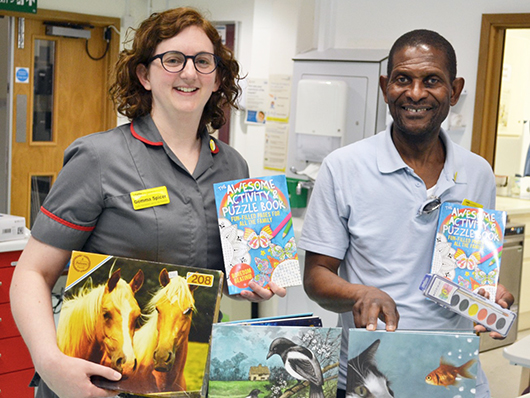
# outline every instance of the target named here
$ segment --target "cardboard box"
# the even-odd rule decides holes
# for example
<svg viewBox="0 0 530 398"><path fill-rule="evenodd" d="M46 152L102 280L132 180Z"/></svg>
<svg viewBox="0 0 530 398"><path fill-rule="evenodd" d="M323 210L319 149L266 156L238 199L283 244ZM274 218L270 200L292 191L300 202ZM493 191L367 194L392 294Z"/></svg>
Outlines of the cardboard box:
<svg viewBox="0 0 530 398"><path fill-rule="evenodd" d="M0 241L4 241L11 240L21 239L25 238L25 218L17 216L5 214L0 214Z"/></svg>

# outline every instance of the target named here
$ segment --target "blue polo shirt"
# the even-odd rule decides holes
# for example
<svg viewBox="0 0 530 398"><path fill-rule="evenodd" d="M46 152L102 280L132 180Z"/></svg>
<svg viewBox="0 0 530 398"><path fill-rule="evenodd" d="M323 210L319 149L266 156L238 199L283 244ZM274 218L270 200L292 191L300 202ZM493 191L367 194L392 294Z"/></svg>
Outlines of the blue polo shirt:
<svg viewBox="0 0 530 398"><path fill-rule="evenodd" d="M439 210L426 214L419 214L420 210L428 200L426 187L423 181L402 159L392 141L389 124L386 131L334 151L323 161L308 207L299 244L302 249L342 260L339 275L350 282L380 288L395 300L400 316L399 329L424 329L471 330L472 322L425 299L419 287L424 276L430 269ZM486 208L495 208L495 179L491 167L484 159L452 142L446 132L442 130L440 135L446 149L446 160L433 193L443 201L460 203L464 198L481 204ZM343 343L347 341L347 329L355 327L352 312L340 314L340 321L344 328ZM347 344L343 344L340 385L344 388L346 371ZM377 328L385 328L381 321Z"/></svg>

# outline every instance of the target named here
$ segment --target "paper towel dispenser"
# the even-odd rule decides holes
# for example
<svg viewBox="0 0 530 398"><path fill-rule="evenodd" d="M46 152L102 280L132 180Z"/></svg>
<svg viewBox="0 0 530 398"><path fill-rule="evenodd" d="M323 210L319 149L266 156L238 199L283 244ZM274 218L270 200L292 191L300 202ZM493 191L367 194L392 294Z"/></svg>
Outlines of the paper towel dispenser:
<svg viewBox="0 0 530 398"><path fill-rule="evenodd" d="M297 160L313 162L320 162L332 151L344 145L343 139L346 128L346 115L348 92L348 84L340 80L325 80L303 79L298 82L295 125L296 141L296 154Z"/></svg>

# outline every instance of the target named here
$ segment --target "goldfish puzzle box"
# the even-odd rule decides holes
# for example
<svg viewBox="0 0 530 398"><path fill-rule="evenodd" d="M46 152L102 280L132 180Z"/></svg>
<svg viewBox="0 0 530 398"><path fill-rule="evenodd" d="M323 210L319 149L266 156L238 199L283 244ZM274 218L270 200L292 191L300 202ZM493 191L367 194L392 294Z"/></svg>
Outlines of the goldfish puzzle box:
<svg viewBox="0 0 530 398"><path fill-rule="evenodd" d="M292 224L292 217L285 174L264 177L235 180L214 184L215 196L227 283L229 294L237 294L244 290L250 290L248 285L251 280L266 288L271 281L282 287L294 286L302 284L296 244Z"/></svg>
<svg viewBox="0 0 530 398"><path fill-rule="evenodd" d="M462 287L476 293L481 287L490 294L490 300L494 301L500 270L506 220L506 212L475 207L462 204L443 202L440 210L434 250L431 269L431 273L445 277Z"/></svg>
<svg viewBox="0 0 530 398"><path fill-rule="evenodd" d="M479 337L472 332L418 331L368 331L364 329L349 329L347 382L346 393L355 396L363 396L358 392L367 391L368 387L363 384L364 377L369 371L379 375L376 379L380 389L387 393L380 396L445 398L449 397L474 398L476 391L476 380L479 356Z"/></svg>
<svg viewBox="0 0 530 398"><path fill-rule="evenodd" d="M342 328L336 328L291 326L251 325L219 323L213 327L208 398L240 397L269 398L291 397L296 398L308 397L336 398Z"/></svg>
<svg viewBox="0 0 530 398"><path fill-rule="evenodd" d="M58 346L65 354L84 359L113 368L122 374L121 381L115 382L93 376L93 383L106 389L138 395L168 397L204 397L206 393L208 362L212 325L217 322L224 275L219 271L75 251L71 255L64 296L57 329Z"/></svg>

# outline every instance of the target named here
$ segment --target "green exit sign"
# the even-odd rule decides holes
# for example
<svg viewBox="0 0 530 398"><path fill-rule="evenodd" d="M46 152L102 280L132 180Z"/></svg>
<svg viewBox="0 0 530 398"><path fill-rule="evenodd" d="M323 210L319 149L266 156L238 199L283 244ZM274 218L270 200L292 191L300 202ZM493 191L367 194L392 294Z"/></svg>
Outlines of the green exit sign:
<svg viewBox="0 0 530 398"><path fill-rule="evenodd" d="M5 10L21 12L26 13L37 13L37 0L0 0L0 10Z"/></svg>

